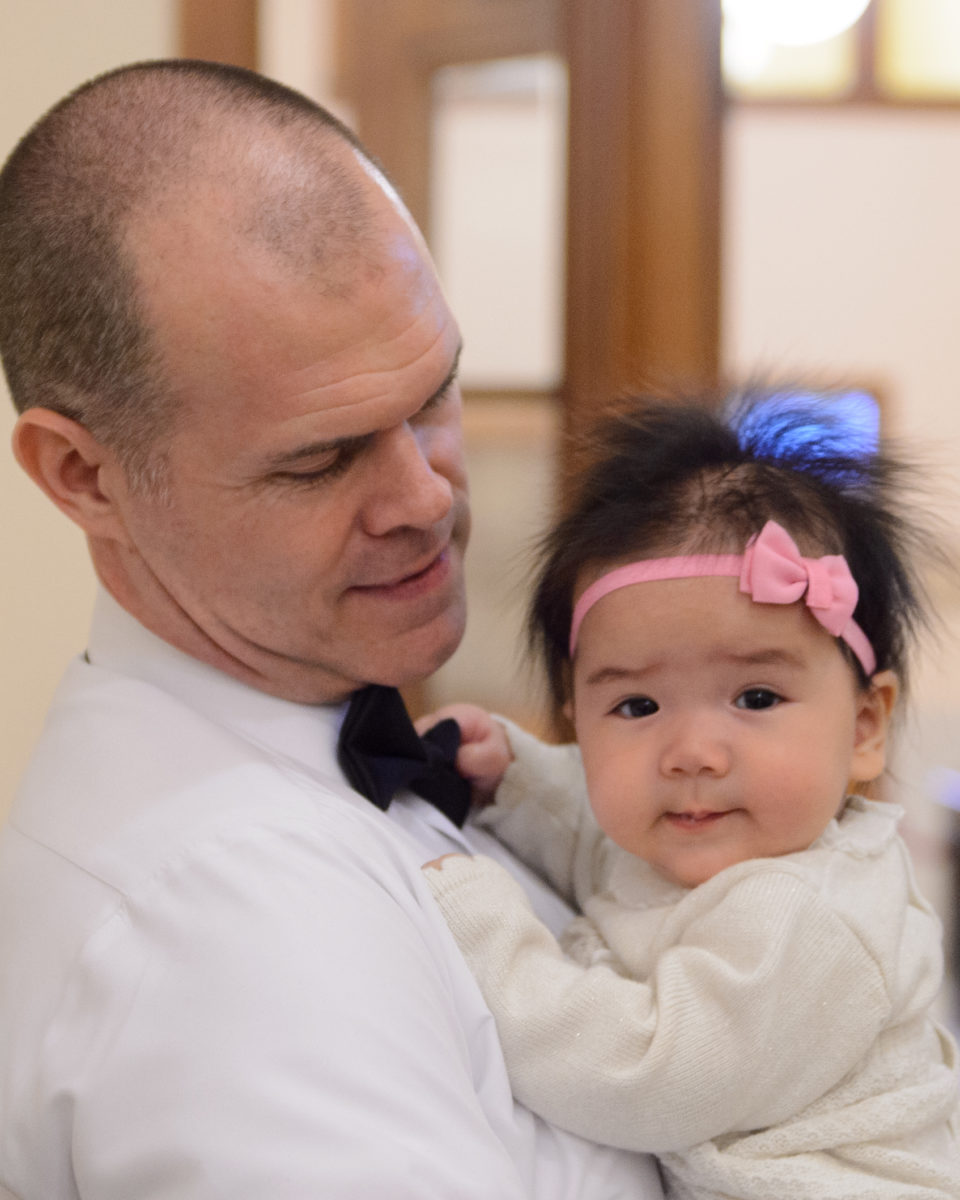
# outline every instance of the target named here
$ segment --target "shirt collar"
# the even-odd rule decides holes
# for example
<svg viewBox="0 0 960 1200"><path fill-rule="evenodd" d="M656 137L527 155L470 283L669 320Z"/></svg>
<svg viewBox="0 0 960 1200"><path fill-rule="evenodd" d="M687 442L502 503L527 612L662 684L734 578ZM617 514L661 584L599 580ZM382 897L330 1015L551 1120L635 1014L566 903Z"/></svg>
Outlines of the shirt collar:
<svg viewBox="0 0 960 1200"><path fill-rule="evenodd" d="M128 613L102 588L98 588L86 658L95 665L155 686L214 721L311 769L328 770L336 754L336 742L346 710L346 703L307 705L268 695L184 653L150 632Z"/></svg>

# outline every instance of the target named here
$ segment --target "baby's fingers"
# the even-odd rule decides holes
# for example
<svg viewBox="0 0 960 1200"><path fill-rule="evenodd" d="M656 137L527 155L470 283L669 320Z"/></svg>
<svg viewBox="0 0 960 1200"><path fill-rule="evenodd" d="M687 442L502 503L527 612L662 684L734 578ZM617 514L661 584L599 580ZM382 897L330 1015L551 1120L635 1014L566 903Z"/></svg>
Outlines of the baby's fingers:
<svg viewBox="0 0 960 1200"><path fill-rule="evenodd" d="M478 706L465 703L454 703L442 707L417 719L414 723L415 728L421 736L442 720L453 718L461 728L461 745L482 740L490 735L494 722L486 710Z"/></svg>

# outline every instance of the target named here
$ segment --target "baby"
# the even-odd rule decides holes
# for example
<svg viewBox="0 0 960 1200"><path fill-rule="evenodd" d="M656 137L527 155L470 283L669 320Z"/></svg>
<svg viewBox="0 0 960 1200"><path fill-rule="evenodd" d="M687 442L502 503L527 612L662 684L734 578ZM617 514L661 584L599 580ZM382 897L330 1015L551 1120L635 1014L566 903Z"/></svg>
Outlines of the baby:
<svg viewBox="0 0 960 1200"><path fill-rule="evenodd" d="M709 403L637 404L603 424L568 511L548 536L531 608L531 630L545 658L554 696L574 724L579 747L551 747L469 705L442 710L459 720L464 738L457 765L492 802L478 816L582 911L558 943L533 914L520 887L492 860L451 855L426 867L426 878L495 1015L516 1097L544 1117L589 1139L659 1155L668 1196L746 1200L960 1198L957 1058L954 1044L929 1014L942 977L941 926L917 888L897 824L902 812L869 787L884 772L889 726L922 606L909 551L913 533L894 496L898 467L875 446L852 448L849 423L816 397L778 395Z"/></svg>

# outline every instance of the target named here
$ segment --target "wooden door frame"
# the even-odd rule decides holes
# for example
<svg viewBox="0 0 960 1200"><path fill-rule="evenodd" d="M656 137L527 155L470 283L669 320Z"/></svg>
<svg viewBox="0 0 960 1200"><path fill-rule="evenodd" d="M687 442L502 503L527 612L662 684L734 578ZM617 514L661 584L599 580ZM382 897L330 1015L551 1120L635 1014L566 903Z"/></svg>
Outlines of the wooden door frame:
<svg viewBox="0 0 960 1200"><path fill-rule="evenodd" d="M256 70L258 66L258 0L179 0L177 7L177 52L180 57L221 62Z"/></svg>
<svg viewBox="0 0 960 1200"><path fill-rule="evenodd" d="M351 105L360 137L383 164L425 232L430 226L431 82L436 69L451 64L542 52L562 54L570 70L564 407L568 426L576 429L605 398L642 385L712 385L719 375L722 85L720 63L720 0L460 0L339 0L337 91ZM179 0L180 54L257 67L257 0Z"/></svg>
<svg viewBox="0 0 960 1200"><path fill-rule="evenodd" d="M638 387L713 386L719 374L720 304L722 78L720 67L720 8L716 0L620 0L588 5L566 0L566 49L570 81L566 365L565 397L568 423L576 428L607 396Z"/></svg>
<svg viewBox="0 0 960 1200"><path fill-rule="evenodd" d="M380 158L423 228L429 233L431 78L439 66L546 51L563 56L569 69L569 114L565 371L561 393L568 427L577 428L604 399L641 385L713 386L719 374L720 320L720 187L722 104L719 0L458 0L404 0L385 9L380 0L341 0L338 91L350 103L361 139Z"/></svg>
<svg viewBox="0 0 960 1200"><path fill-rule="evenodd" d="M432 83L435 72L446 66L528 54L561 51L562 41L557 0L399 0L384 6L381 0L341 0L336 9L337 46L335 91L348 102L360 140L383 164L418 224L429 236L430 208Z"/></svg>

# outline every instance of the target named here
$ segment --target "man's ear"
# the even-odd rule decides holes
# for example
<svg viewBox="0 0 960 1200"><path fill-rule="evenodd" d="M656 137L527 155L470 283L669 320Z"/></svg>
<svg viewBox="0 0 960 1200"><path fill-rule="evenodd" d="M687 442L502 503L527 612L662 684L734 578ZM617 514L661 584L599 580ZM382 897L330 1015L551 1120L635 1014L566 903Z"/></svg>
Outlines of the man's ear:
<svg viewBox="0 0 960 1200"><path fill-rule="evenodd" d="M896 676L890 669L874 674L866 691L858 692L854 742L850 771L851 781L863 783L877 779L883 772L886 761L886 750L888 733L900 686Z"/></svg>
<svg viewBox="0 0 960 1200"><path fill-rule="evenodd" d="M51 410L38 407L29 409L20 416L14 429L12 447L18 463L44 493L72 520L90 536L126 542L125 526L115 501L115 493L123 486L124 476L115 455L79 423Z"/></svg>

